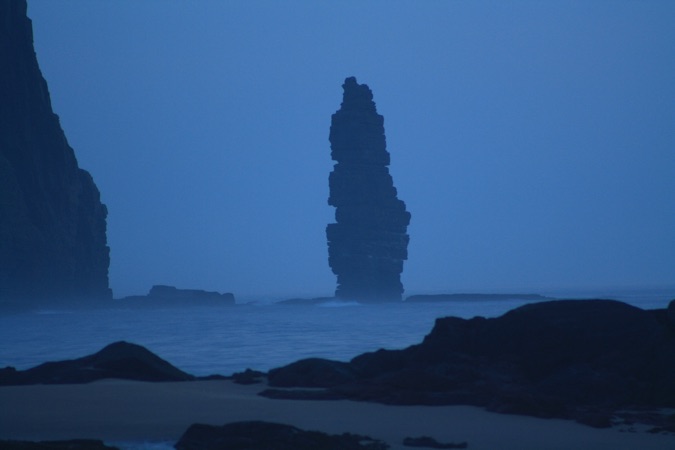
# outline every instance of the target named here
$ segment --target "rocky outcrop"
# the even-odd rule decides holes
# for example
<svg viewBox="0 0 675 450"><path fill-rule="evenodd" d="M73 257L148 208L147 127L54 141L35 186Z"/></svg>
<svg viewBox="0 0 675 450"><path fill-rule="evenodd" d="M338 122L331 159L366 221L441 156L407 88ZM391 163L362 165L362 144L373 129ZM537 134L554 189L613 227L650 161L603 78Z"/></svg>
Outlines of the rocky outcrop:
<svg viewBox="0 0 675 450"><path fill-rule="evenodd" d="M150 290L148 294L144 296L130 296L119 299L118 302L125 302L125 306L230 306L235 305L235 298L233 293L221 293L214 291L208 291L196 289L180 289L172 286L162 285L154 285Z"/></svg>
<svg viewBox="0 0 675 450"><path fill-rule="evenodd" d="M117 447L109 446L100 440L88 439L73 439L75 440L55 441L20 441L0 440L0 449L5 450L119 450Z"/></svg>
<svg viewBox="0 0 675 450"><path fill-rule="evenodd" d="M27 4L22 0L0 2L0 147L0 301L86 297L112 298L108 283L109 251L106 241L106 207L101 203L99 192L89 173L79 168L73 150L68 144L57 115L53 112L47 85L40 71L33 46L32 25L26 14Z"/></svg>
<svg viewBox="0 0 675 450"><path fill-rule="evenodd" d="M406 437L403 441L403 445L409 447L433 448L440 449L464 449L468 448L468 442L454 443L442 443L431 437L427 436L422 436L420 437Z"/></svg>
<svg viewBox="0 0 675 450"><path fill-rule="evenodd" d="M327 226L329 265L337 277L336 298L364 301L380 301L401 300L403 288L400 278L407 255L408 238L407 229L411 217L403 201L399 200L388 168L390 156L386 149L383 117L377 113L371 90L366 84L359 85L354 77L345 79L343 99L340 109L333 115L330 129L331 157L337 162L329 178L330 195L328 203L336 208L335 218L337 222Z"/></svg>
<svg viewBox="0 0 675 450"><path fill-rule="evenodd" d="M235 449L258 450L356 450L384 450L390 447L386 444L369 437L346 433L339 435L331 435L316 431L306 431L289 425L259 421L248 421L231 423L221 426L198 424L191 425L175 445L176 450L214 450Z"/></svg>
<svg viewBox="0 0 675 450"><path fill-rule="evenodd" d="M347 363L322 360L305 360L268 372L269 385L281 387L325 387L327 391L272 390L264 395L276 398L344 398L393 404L464 404L482 406L497 412L574 419L593 426L609 426L612 414L619 409L637 406L643 408L675 407L675 334L663 318L665 310L647 311L612 300L562 300L529 304L492 319L477 317L469 320L453 317L437 319L435 326L422 343L403 350L382 350L358 356ZM665 428L675 426L673 417L658 425Z"/></svg>
<svg viewBox="0 0 675 450"><path fill-rule="evenodd" d="M10 367L0 370L0 385L60 384L75 384L92 382L101 379L112 378L142 381L192 381L194 377L178 369L143 347L138 345L125 342L117 342L107 346L97 353L74 360L45 363L30 369L22 371L18 371Z"/></svg>

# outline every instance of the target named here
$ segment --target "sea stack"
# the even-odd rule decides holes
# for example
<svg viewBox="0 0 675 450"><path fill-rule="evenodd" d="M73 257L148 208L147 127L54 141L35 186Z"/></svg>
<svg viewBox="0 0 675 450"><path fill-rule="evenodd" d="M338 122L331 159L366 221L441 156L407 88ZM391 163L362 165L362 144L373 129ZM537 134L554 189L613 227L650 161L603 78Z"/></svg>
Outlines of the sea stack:
<svg viewBox="0 0 675 450"><path fill-rule="evenodd" d="M31 20L27 16L26 0L0 1L0 278L0 302L84 298L112 298L108 283L109 251L106 238L106 207L101 203L99 192L90 174L79 168L73 149L68 144L57 115L53 112L46 82L41 73L34 50Z"/></svg>
<svg viewBox="0 0 675 450"><path fill-rule="evenodd" d="M344 90L341 107L332 117L329 139L331 144L331 158L337 162L329 177L330 193L328 203L336 208L336 223L329 224L326 229L328 244L329 264L337 279L336 298L369 302L402 300L403 287L400 278L407 255L408 238L407 229L411 217L403 201L399 200L388 167L391 158L386 148L383 117L377 113L371 90L364 84L358 84L356 78L348 77L342 86Z"/></svg>

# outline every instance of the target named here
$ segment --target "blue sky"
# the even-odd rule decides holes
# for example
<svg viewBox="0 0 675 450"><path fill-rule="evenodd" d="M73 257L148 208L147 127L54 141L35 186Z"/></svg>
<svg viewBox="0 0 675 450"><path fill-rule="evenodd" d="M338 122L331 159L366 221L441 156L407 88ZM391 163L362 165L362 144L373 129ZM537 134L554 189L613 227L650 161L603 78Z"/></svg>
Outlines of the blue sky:
<svg viewBox="0 0 675 450"><path fill-rule="evenodd" d="M115 296L145 293L154 283L233 292L241 298L261 296L328 295L335 289L335 278L328 267L325 230L335 211L327 205L328 175L332 168L328 138L331 114L340 107L343 79L351 75L372 88L379 113L383 115L394 182L411 215L409 256L402 278L407 294L413 293L675 285L675 3L666 1L503 1L234 2L31 0L28 12L33 21L36 53L57 114L81 166L91 172L109 209L110 280Z"/></svg>

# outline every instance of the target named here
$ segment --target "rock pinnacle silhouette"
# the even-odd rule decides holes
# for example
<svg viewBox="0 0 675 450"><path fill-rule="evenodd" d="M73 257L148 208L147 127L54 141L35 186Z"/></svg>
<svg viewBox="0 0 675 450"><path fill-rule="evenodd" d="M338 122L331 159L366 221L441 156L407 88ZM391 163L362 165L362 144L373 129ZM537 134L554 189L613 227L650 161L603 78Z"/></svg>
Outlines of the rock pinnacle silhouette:
<svg viewBox="0 0 675 450"><path fill-rule="evenodd" d="M408 238L407 229L411 217L404 202L397 198L397 192L388 169L391 157L386 149L383 116L377 113L371 90L366 84L358 84L355 77L348 77L342 86L344 91L341 107L332 117L329 139L331 144L331 157L336 163L329 177L330 192L328 203L336 208L335 217L336 223L328 224L326 231L328 243L329 264L337 279L336 298L371 302L382 301L400 301L404 290L400 278L407 255Z"/></svg>

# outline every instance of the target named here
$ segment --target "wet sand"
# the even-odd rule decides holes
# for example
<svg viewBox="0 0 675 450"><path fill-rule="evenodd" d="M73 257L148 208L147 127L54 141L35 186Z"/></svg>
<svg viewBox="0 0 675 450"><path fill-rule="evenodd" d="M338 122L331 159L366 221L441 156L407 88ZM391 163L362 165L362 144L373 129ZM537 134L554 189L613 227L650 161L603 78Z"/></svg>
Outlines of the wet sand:
<svg viewBox="0 0 675 450"><path fill-rule="evenodd" d="M367 435L388 442L393 450L408 449L401 444L404 437L431 436L442 442L468 442L471 450L606 449L610 450L659 449L675 448L675 437L671 435L654 435L643 431L629 432L616 429L595 429L568 421L489 413L479 408L464 406L394 406L348 401L311 401L271 400L256 395L265 385L240 386L229 381L209 381L166 383L148 383L120 380L105 380L85 385L49 385L0 387L0 439L46 440L51 439L95 438L110 442L137 441L176 441L191 423L221 424L244 420L262 420L291 424L304 429L338 433L349 432Z"/></svg>

